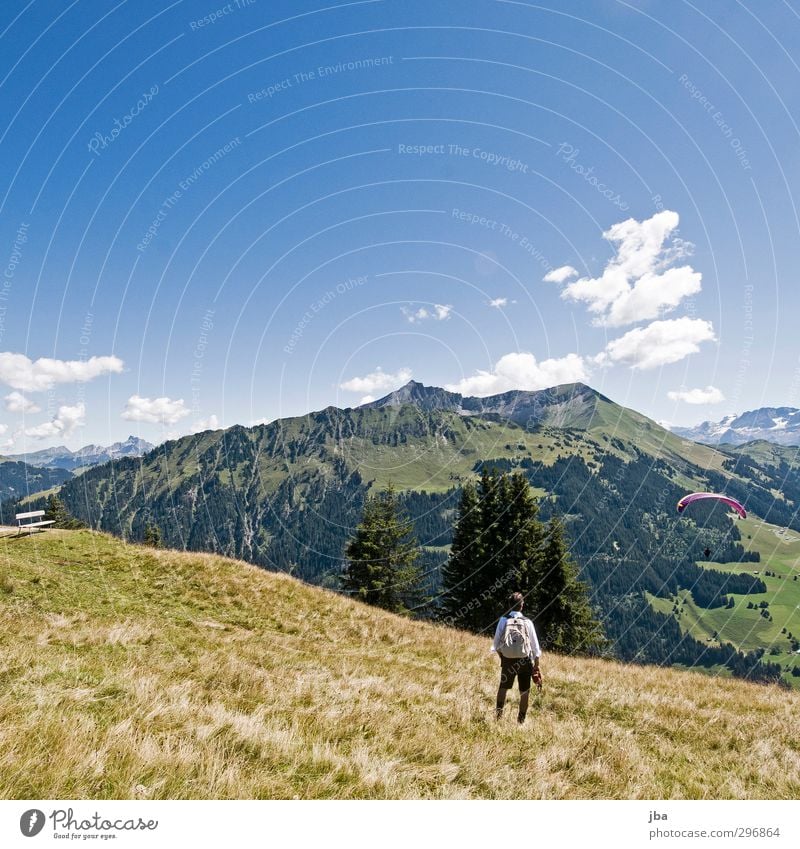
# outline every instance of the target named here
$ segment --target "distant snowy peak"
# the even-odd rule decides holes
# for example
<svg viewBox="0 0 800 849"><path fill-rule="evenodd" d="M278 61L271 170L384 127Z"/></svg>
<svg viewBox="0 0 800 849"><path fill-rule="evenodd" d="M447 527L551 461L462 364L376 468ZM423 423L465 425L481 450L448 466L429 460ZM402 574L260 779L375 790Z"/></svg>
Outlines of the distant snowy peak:
<svg viewBox="0 0 800 849"><path fill-rule="evenodd" d="M152 450L154 446L145 440L131 435L124 441L115 443L106 447L92 444L84 446L76 451L72 451L64 446L36 451L18 455L9 455L11 459L23 461L32 466L43 468L59 468L72 471L80 468L99 464L122 457L136 457L141 456Z"/></svg>
<svg viewBox="0 0 800 849"><path fill-rule="evenodd" d="M707 444L742 444L756 440L765 440L784 445L800 445L800 410L792 407L769 408L765 407L739 414L729 415L717 422L707 421L692 428L672 427L671 430L679 436Z"/></svg>
<svg viewBox="0 0 800 849"><path fill-rule="evenodd" d="M114 443L103 450L113 458L124 456L140 456L148 452L154 448L153 444L143 439L131 435L125 441Z"/></svg>

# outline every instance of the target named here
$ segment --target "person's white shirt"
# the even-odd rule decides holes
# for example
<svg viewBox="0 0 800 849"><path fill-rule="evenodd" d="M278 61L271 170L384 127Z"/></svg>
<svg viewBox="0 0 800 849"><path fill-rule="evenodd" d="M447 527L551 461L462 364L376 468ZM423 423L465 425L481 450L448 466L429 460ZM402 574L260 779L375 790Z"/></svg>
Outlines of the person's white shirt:
<svg viewBox="0 0 800 849"><path fill-rule="evenodd" d="M499 619L493 642L490 652L498 652L501 645L506 623L509 618L523 616L522 612L512 611ZM531 656L535 659L541 657L541 651L533 622L529 619L525 618L526 626L530 640L531 646Z"/></svg>

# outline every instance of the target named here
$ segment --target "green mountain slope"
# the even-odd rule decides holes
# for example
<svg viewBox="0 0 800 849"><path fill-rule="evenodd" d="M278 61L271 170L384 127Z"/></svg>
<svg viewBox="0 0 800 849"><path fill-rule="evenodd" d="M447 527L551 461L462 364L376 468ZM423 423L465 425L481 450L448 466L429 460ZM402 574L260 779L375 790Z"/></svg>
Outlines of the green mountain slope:
<svg viewBox="0 0 800 849"><path fill-rule="evenodd" d="M650 598L654 609L676 618L683 631L706 643L715 644L728 642L745 651L765 650L769 661L779 664L783 670L783 679L789 685L800 686L800 534L750 517L740 523L743 545L746 550L759 552L760 562L750 564L752 574L763 582L763 592L751 593L745 595L729 592L733 607L722 606L709 609L697 605L689 591L683 589L670 598ZM742 569L742 563L723 564L708 563L702 564L717 570L739 573Z"/></svg>
<svg viewBox="0 0 800 849"><path fill-rule="evenodd" d="M737 674L768 679L779 674L740 657L724 646L711 650L647 603L650 596L666 599L682 590L692 590L698 603L710 609L727 601L726 587L745 593L760 591L760 585L695 565L709 546L720 564L758 559L741 546L739 530L722 510L694 509L691 516L678 517L673 506L690 489L725 489L743 500L762 518L784 526L794 523L800 492L785 488L776 498L775 480L744 455L736 456L686 441L580 383L538 392L515 392L478 400L413 383L381 400L355 409L329 409L252 428L234 427L168 442L141 458L122 459L89 470L62 487L61 494L70 512L90 526L141 541L146 524L156 524L170 547L227 554L328 587L338 587L344 545L359 518L367 492L391 481L401 491L421 542L432 595L436 597L460 486L487 465L524 472L540 498L543 519L557 511L566 517L573 548L618 657L642 662L725 665Z"/></svg>
<svg viewBox="0 0 800 849"><path fill-rule="evenodd" d="M795 799L800 791L800 752L796 732L800 694L729 680L654 668L546 655L543 659L545 693L534 697L527 724L519 728L512 715L496 724L491 716L498 669L485 638L393 616L289 578L216 556L146 549L89 531L58 531L0 542L0 798L56 798L748 798Z"/></svg>
<svg viewBox="0 0 800 849"><path fill-rule="evenodd" d="M72 472L62 469L39 468L14 459L0 458L0 523L13 523L14 515L14 508L10 505L3 507L2 501L23 498L31 494L38 493L61 484L72 477Z"/></svg>

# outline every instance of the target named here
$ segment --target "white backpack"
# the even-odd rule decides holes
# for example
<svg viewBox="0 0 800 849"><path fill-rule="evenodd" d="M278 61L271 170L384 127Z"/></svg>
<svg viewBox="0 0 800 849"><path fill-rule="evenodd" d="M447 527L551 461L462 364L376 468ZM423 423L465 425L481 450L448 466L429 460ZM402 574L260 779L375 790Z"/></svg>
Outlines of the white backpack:
<svg viewBox="0 0 800 849"><path fill-rule="evenodd" d="M531 653L531 644L525 618L521 615L507 618L500 648L503 657L518 659L529 657Z"/></svg>

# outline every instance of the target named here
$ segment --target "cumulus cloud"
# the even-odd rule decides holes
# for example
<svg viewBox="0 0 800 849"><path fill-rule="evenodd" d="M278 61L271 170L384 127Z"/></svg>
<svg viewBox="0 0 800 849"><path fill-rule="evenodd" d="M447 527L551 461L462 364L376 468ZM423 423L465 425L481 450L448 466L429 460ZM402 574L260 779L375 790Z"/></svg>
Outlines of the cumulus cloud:
<svg viewBox="0 0 800 849"><path fill-rule="evenodd" d="M531 391L550 387L560 384L587 380L588 376L586 362L579 355L572 353L561 358L538 361L532 353L508 353L498 360L492 371L480 370L454 384L446 384L445 389L465 395L486 396L517 389Z"/></svg>
<svg viewBox="0 0 800 849"><path fill-rule="evenodd" d="M697 352L701 343L716 340L711 322L704 320L684 317L679 319L656 321L644 327L635 329L608 343L605 350L594 359L598 365L622 364L637 369L645 370L677 362L689 355Z"/></svg>
<svg viewBox="0 0 800 849"><path fill-rule="evenodd" d="M415 311L403 307L401 310L411 324L427 320L434 320L441 321L449 319L452 309L452 305L434 304L432 309L425 307L421 307Z"/></svg>
<svg viewBox="0 0 800 849"><path fill-rule="evenodd" d="M209 430L217 430L219 427L218 417L213 413L212 415L205 419L198 420L192 423L190 433L198 433Z"/></svg>
<svg viewBox="0 0 800 849"><path fill-rule="evenodd" d="M152 399L134 395L129 398L121 415L122 418L131 421L140 421L154 424L173 425L183 418L190 415L190 411L185 405L183 399L172 400L166 396Z"/></svg>
<svg viewBox="0 0 800 849"><path fill-rule="evenodd" d="M355 377L340 384L340 388L347 391L365 393L370 396L377 392L388 392L398 388L406 383L411 379L412 373L409 368L401 368L395 373L384 372L379 366L375 371L362 377Z"/></svg>
<svg viewBox="0 0 800 849"><path fill-rule="evenodd" d="M15 391L5 396L4 401L6 410L12 413L35 413L40 412L40 407L19 392Z"/></svg>
<svg viewBox="0 0 800 849"><path fill-rule="evenodd" d="M94 356L87 360L71 361L43 358L33 361L23 354L2 351L0 355L0 383L6 384L14 389L25 391L40 391L49 389L58 383L86 382L104 374L122 372L124 364L122 360L114 356Z"/></svg>
<svg viewBox="0 0 800 849"><path fill-rule="evenodd" d="M499 297L489 301L489 306L495 308L501 308L507 306L509 300L505 297Z"/></svg>
<svg viewBox="0 0 800 849"><path fill-rule="evenodd" d="M55 416L51 421L24 430L25 436L35 439L45 439L55 437L68 437L75 428L85 425L85 406L82 402L72 406L65 405L59 407Z"/></svg>
<svg viewBox="0 0 800 849"><path fill-rule="evenodd" d="M705 389L699 388L674 390L667 393L669 399L675 401L681 401L685 403L697 405L719 403L726 400L721 390L713 386L709 385Z"/></svg>
<svg viewBox="0 0 800 849"><path fill-rule="evenodd" d="M579 276L577 270L571 266L566 265L548 272L543 279L546 282L553 282L559 284L563 283L571 277Z"/></svg>
<svg viewBox="0 0 800 849"><path fill-rule="evenodd" d="M610 327L619 326L657 318L677 307L683 299L700 291L702 275L688 265L673 266L676 262L690 255L693 246L673 236L679 222L679 215L673 211L665 210L642 222L632 218L614 225L602 235L617 248L616 256L608 263L599 278L582 277L566 284L562 292L563 298L586 304L589 311L596 315L595 324ZM556 280L568 266L553 272L545 278Z"/></svg>

